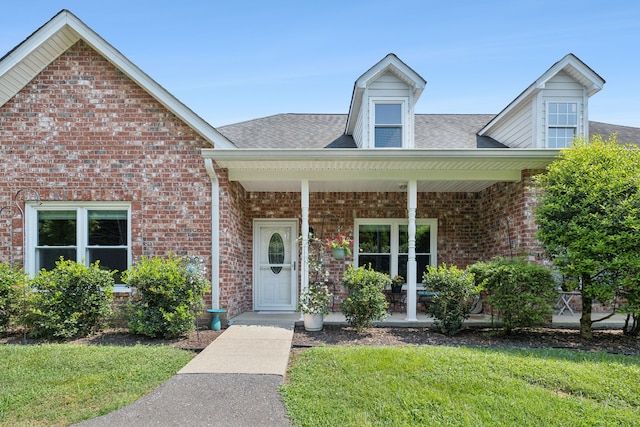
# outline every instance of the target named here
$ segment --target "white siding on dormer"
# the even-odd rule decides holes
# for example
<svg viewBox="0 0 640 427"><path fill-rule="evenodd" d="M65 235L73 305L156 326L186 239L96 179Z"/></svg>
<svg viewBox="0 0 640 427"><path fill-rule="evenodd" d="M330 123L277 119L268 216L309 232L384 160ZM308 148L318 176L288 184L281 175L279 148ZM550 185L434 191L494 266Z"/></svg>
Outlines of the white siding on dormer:
<svg viewBox="0 0 640 427"><path fill-rule="evenodd" d="M531 148L533 139L532 136L532 128L531 124L533 115L533 103L529 103L516 112L502 125L489 135L489 136L511 148Z"/></svg>
<svg viewBox="0 0 640 427"><path fill-rule="evenodd" d="M410 94L410 88L406 83L392 73L387 72L369 85L369 96L374 97L408 97Z"/></svg>
<svg viewBox="0 0 640 427"><path fill-rule="evenodd" d="M353 134L354 141L358 148L363 148L363 144L365 144L365 132L367 129L366 122L365 118L366 108L360 108L356 123Z"/></svg>

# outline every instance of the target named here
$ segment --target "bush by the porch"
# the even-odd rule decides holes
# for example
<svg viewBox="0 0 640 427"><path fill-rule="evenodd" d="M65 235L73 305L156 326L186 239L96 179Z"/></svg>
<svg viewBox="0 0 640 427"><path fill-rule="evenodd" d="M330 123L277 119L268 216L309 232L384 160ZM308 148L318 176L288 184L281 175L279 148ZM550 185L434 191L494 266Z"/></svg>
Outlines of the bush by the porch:
<svg viewBox="0 0 640 427"><path fill-rule="evenodd" d="M477 284L482 284L488 294L487 301L499 313L505 333L510 333L514 328L543 326L552 314L553 306L557 298L556 285L551 271L547 268L529 263L523 258L508 259L498 258L488 262L479 262L469 267L468 271L474 275Z"/></svg>
<svg viewBox="0 0 640 427"><path fill-rule="evenodd" d="M192 332L195 328L195 320L199 311L203 306L203 298L205 293L209 288L209 283L196 265L174 255L170 255L164 259L156 256L151 258L143 257L134 267L123 274L123 281L136 290L132 303L133 307L129 327L133 333L154 337L175 338Z"/></svg>
<svg viewBox="0 0 640 427"><path fill-rule="evenodd" d="M35 277L32 283L37 292L32 292L28 297L28 309L26 315L27 326L32 329L31 334L36 337L63 339L88 335L92 332L102 328L111 312L111 305L113 298L113 272L100 268L98 260L88 267L75 261L60 259L53 270L41 270Z"/></svg>
<svg viewBox="0 0 640 427"><path fill-rule="evenodd" d="M344 274L343 281L345 286L349 291L349 296L342 302L341 310L345 317L346 321L360 332L365 328L372 326L374 321L386 319L388 305L384 292L384 288L391 283L390 277L386 274L374 271L370 266L367 267L363 266L356 269L351 264Z"/></svg>
<svg viewBox="0 0 640 427"><path fill-rule="evenodd" d="M3 261L0 265L0 332L3 332L9 325L12 319L17 315L23 287L26 286L27 278L22 269L17 266L12 266Z"/></svg>
<svg viewBox="0 0 640 427"><path fill-rule="evenodd" d="M475 285L473 275L467 271L459 269L455 266L448 266L444 264L439 267L428 266L423 275L423 281L425 288L434 293L431 304L427 307L427 312L434 317L433 327L448 335L453 335L461 330L465 319L469 317L473 300L473 296L479 294L480 288Z"/></svg>

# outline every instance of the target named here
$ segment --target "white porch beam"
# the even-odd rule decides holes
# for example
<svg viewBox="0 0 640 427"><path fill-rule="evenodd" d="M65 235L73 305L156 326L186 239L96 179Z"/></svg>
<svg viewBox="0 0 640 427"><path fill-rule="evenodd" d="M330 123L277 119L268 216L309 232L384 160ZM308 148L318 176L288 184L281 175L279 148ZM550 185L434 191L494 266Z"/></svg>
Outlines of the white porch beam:
<svg viewBox="0 0 640 427"><path fill-rule="evenodd" d="M408 230L408 251L407 274L407 315L405 320L410 321L417 321L416 313L417 309L416 305L417 301L417 273L416 250L416 220L417 198L417 182L414 180L408 182L407 189Z"/></svg>

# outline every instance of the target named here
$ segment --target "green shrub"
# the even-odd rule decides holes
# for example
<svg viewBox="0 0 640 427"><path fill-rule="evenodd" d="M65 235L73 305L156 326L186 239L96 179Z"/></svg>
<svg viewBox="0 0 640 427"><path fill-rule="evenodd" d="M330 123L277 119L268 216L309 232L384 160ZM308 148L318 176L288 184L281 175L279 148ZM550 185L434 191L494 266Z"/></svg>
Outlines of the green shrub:
<svg viewBox="0 0 640 427"><path fill-rule="evenodd" d="M17 266L11 266L5 261L0 264L0 332L4 332L18 313L23 290L27 282L27 277L22 270Z"/></svg>
<svg viewBox="0 0 640 427"><path fill-rule="evenodd" d="M423 275L423 282L428 291L434 292L431 304L427 307L427 311L434 319L433 327L448 335L453 335L461 330L465 319L469 318L474 296L481 290L475 285L473 275L465 270L461 270L454 266L448 267L444 264L439 267L428 266Z"/></svg>
<svg viewBox="0 0 640 427"><path fill-rule="evenodd" d="M27 324L32 330L32 335L37 337L54 338L67 338L85 336L92 332L102 328L106 319L111 314L111 304L113 297L113 272L100 269L98 260L88 267L83 264L74 261L60 259L53 270L41 270L35 277L32 282L35 289L29 296L29 307L27 315Z"/></svg>
<svg viewBox="0 0 640 427"><path fill-rule="evenodd" d="M209 288L209 283L205 278L197 263L190 262L187 258L180 258L170 254L167 258L154 257L150 258L143 257L134 267L123 274L123 281L136 290L132 301L133 308L129 325L130 330L134 333L154 337L174 338L188 334L194 330L196 317L203 304L203 296Z"/></svg>
<svg viewBox="0 0 640 427"><path fill-rule="evenodd" d="M467 269L474 274L476 283L482 283L488 294L487 300L493 309L497 311L502 321L505 332L510 333L514 328L523 327L531 327L543 325L552 314L553 305L557 298L556 286L551 270L538 265L530 264L523 258L507 259L498 258L488 262L478 262Z"/></svg>
<svg viewBox="0 0 640 427"><path fill-rule="evenodd" d="M349 295L343 302L341 308L342 313L345 315L346 321L360 332L365 328L372 326L373 321L386 319L388 304L383 291L386 286L391 283L391 279L387 274L376 272L369 266L356 269L351 264L344 274L343 278L344 284L349 291Z"/></svg>

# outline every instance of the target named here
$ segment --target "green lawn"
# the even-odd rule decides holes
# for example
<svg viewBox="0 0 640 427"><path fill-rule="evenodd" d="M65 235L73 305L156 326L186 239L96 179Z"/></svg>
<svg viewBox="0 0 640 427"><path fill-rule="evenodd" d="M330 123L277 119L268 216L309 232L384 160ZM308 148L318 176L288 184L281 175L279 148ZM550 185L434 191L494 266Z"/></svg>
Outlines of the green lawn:
<svg viewBox="0 0 640 427"><path fill-rule="evenodd" d="M288 382L280 389L295 426L633 426L640 425L640 357L554 350L479 349L440 347L348 347L319 347L306 350L293 360Z"/></svg>
<svg viewBox="0 0 640 427"><path fill-rule="evenodd" d="M173 375L193 357L194 353L165 346L137 346L129 347L107 346L86 346L63 344L49 344L36 346L0 345L0 426L64 426L109 413L134 401L146 394Z"/></svg>

